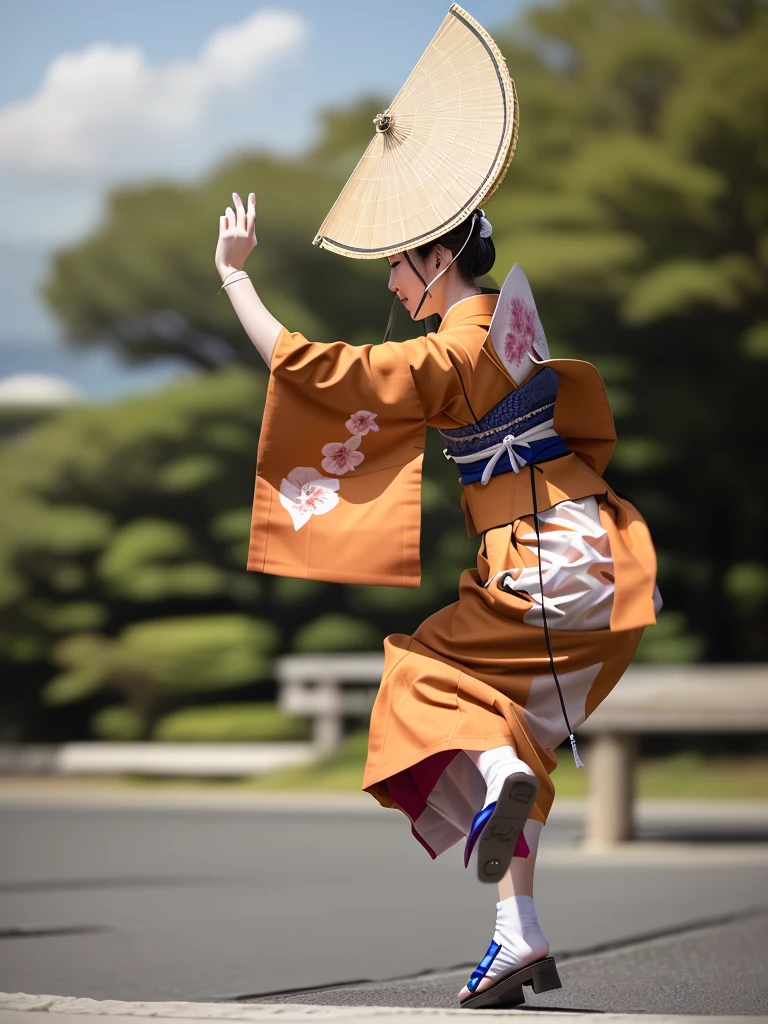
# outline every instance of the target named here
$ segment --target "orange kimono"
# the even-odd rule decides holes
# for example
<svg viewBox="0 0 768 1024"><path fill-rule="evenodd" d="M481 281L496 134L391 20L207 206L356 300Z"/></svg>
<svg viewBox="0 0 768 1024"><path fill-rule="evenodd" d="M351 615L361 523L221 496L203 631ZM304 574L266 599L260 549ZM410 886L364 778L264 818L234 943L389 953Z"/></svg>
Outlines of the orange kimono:
<svg viewBox="0 0 768 1024"><path fill-rule="evenodd" d="M576 360L545 360L541 366L555 382L554 429L568 450L556 457L465 485L462 500L469 535L481 535L476 567L461 574L458 601L427 618L413 635L395 634L385 638L385 670L372 713L363 787L385 806L401 808L410 818L415 835L434 857L462 838L483 802L484 782L464 750L481 751L507 744L534 770L541 784L532 817L545 821L554 796L550 775L557 763L554 749L568 734L542 630L542 605L546 610L553 659L571 727L575 730L612 689L630 663L645 626L654 623L660 602L655 585L656 562L647 526L632 505L616 496L602 478L616 439L605 387L594 365ZM426 425L448 432L476 424L518 387L487 340L497 294L482 294L462 300L449 309L437 332L403 342L359 347L308 342L301 334L281 331L274 352L258 456L248 568L255 571L337 582L419 586L420 483ZM534 489L541 529L538 540L533 528ZM466 814L456 814L457 803L466 802Z"/></svg>

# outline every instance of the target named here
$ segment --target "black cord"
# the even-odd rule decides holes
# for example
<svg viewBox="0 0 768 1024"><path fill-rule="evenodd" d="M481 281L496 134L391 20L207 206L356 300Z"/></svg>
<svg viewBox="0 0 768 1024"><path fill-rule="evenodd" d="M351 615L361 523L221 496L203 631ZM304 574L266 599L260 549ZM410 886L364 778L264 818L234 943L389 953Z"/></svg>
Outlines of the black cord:
<svg viewBox="0 0 768 1024"><path fill-rule="evenodd" d="M383 340L384 343L390 340L400 302L399 296L395 295L390 312Z"/></svg>
<svg viewBox="0 0 768 1024"><path fill-rule="evenodd" d="M573 731L570 724L564 699L555 666L551 645L546 613L544 593L543 574L541 562L541 554L540 533L534 470L534 463L529 463L533 510L534 525L537 541L537 554L543 624L545 639L551 670L558 694L564 719L571 743L577 767L583 767L577 752Z"/></svg>
<svg viewBox="0 0 768 1024"><path fill-rule="evenodd" d="M469 400L468 394L460 371L453 358L453 353L447 348L446 353L450 362L457 374L465 399L467 405L471 415L474 420L476 425L480 425L480 421L476 415Z"/></svg>
<svg viewBox="0 0 768 1024"><path fill-rule="evenodd" d="M413 314L413 318L417 316L428 294L428 284L413 262L407 250L404 250L402 254L406 259L414 273L418 276L424 287L423 294Z"/></svg>

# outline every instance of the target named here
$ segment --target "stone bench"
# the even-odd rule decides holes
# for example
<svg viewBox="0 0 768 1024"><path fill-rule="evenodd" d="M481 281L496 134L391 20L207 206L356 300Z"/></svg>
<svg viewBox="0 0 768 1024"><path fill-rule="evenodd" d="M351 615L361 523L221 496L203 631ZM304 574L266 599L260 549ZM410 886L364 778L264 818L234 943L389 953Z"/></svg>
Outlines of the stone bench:
<svg viewBox="0 0 768 1024"><path fill-rule="evenodd" d="M639 736L651 734L697 734L758 733L768 729L768 664L675 665L643 665L632 666L615 688L580 728L578 734L591 737L588 752L589 789L586 840L591 845L606 845L634 838L635 763Z"/></svg>
<svg viewBox="0 0 768 1024"><path fill-rule="evenodd" d="M279 686L278 705L283 712L298 717L311 717L313 724L313 742L318 751L328 753L337 748L343 738L343 718L348 717L362 717L370 713L383 670L384 658L380 652L287 655L276 659L272 669Z"/></svg>
<svg viewBox="0 0 768 1024"><path fill-rule="evenodd" d="M588 807L585 840L588 845L603 846L630 839L634 836L635 766L638 741L641 735L668 733L754 733L768 730L768 665L632 665L622 680L576 733L589 738L589 746L584 752L588 775ZM280 708L288 714L313 718L313 741L319 752L331 752L342 740L344 718L369 714L384 664L381 653L289 655L275 661ZM559 758L571 757L569 747L561 747Z"/></svg>

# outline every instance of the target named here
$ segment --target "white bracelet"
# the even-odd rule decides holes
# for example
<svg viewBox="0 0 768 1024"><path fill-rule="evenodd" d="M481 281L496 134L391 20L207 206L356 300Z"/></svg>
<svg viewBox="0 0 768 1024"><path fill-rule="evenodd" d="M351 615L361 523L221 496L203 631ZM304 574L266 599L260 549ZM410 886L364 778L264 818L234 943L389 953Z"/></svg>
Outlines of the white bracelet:
<svg viewBox="0 0 768 1024"><path fill-rule="evenodd" d="M230 284L234 283L239 280L248 279L248 274L243 270L231 272L223 281L218 293Z"/></svg>

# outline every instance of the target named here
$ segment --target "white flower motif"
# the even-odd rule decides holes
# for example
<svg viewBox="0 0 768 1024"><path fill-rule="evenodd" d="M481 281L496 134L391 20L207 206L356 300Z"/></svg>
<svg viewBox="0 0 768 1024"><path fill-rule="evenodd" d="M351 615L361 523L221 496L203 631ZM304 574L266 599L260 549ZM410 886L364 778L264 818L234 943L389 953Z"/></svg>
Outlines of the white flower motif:
<svg viewBox="0 0 768 1024"><path fill-rule="evenodd" d="M296 532L308 522L313 515L325 514L334 508L339 502L338 494L339 484L338 479L323 477L318 470L310 467L297 467L288 474L287 478L282 479L280 487L280 502L290 513Z"/></svg>

